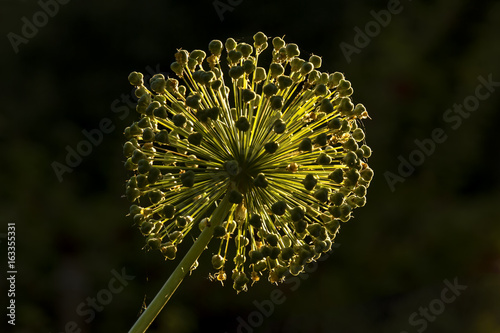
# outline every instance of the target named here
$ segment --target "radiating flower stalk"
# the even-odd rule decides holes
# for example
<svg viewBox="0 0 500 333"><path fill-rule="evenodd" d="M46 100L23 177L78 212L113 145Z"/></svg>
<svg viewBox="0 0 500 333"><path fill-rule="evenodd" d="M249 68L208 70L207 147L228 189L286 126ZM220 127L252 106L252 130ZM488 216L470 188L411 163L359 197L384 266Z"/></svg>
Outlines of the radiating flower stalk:
<svg viewBox="0 0 500 333"><path fill-rule="evenodd" d="M273 283L282 282L287 274L298 275L303 271L305 265L329 251L342 223L350 220L353 209L365 205L367 188L374 174L366 162L372 151L366 144L361 121L369 116L363 104L353 105L351 84L340 72L328 73L319 71L323 60L317 55L302 59L297 45L276 37L272 41L271 64L259 66L259 59L270 41L262 32L255 34L253 46L230 38L224 44L217 39L209 43L209 57L203 50L178 50L171 68L178 78L166 78L161 74L154 75L146 88L142 73L132 72L128 80L136 88L138 120L125 129L125 167L133 174L127 182L126 196L132 203L130 214L146 239L146 249L160 250L167 260L176 258L178 245L190 234L196 237L201 229L206 235L202 244L194 243L194 253L173 291L186 273L186 268L195 269L198 257L213 236L219 245L211 260L214 270L213 278L223 282L230 276L234 287L238 292L247 290L249 285L264 278Z"/></svg>

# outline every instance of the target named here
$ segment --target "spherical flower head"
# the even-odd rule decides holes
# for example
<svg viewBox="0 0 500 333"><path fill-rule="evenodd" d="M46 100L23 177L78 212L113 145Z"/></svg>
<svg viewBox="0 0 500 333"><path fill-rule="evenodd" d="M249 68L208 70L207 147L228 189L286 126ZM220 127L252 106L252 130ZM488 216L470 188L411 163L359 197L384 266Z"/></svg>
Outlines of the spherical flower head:
<svg viewBox="0 0 500 333"><path fill-rule="evenodd" d="M282 282L287 274L298 275L304 270L304 266L330 250L341 225L351 219L353 209L365 205L367 189L374 174L366 162L372 151L366 144L361 120L369 117L365 106L352 104L353 89L342 73L320 73L322 58L313 54L306 60L299 58L300 50L296 44L288 44L280 37L272 39L272 48L268 49L267 36L260 32L254 36L253 46L230 38L223 42L215 40L208 44L209 56L202 50L177 52L171 67L177 78L166 78L162 75L153 75L148 89L145 85L142 74L134 72L129 76L130 83L136 87L138 120L125 129L126 142L124 146L125 166L132 173L126 187L126 196L132 203L130 214L146 239L146 248L160 250L168 260L176 257L177 247L189 233L195 234L209 226L215 226L213 236L219 247L212 259L216 280L223 281L231 275L236 291L247 290L248 285L265 277L272 283ZM223 198L229 201L230 208L222 218L212 218L212 214ZM259 57L266 49L272 53L272 63L259 64Z"/></svg>

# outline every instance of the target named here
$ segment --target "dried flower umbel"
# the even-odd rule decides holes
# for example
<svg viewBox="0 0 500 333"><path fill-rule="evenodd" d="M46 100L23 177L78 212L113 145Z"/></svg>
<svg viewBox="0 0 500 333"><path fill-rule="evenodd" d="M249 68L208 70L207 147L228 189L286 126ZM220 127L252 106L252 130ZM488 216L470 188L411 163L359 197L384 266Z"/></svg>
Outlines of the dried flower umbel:
<svg viewBox="0 0 500 333"><path fill-rule="evenodd" d="M249 283L265 277L272 283L282 281L287 273L298 275L307 263L318 258L330 249L341 224L349 220L353 209L365 205L367 188L374 174L365 162L372 152L366 144L360 120L369 117L363 104L353 105L351 98L353 89L342 73L319 72L323 60L315 54L303 60L297 45L277 37L272 40L272 64L259 64L259 56L268 46L268 38L260 32L254 36L254 46L228 38L225 43L215 40L209 43L209 57L203 50L178 50L171 68L178 78L166 78L160 73L149 79L149 89L144 85L142 73L132 72L129 77L130 84L136 86L137 110L141 118L125 129L125 167L133 173L127 184L126 195L132 203L130 214L145 236L148 248L160 250L167 259L175 259L178 245L190 233L196 236L199 230L209 228L221 246L212 257L216 280L224 281L229 274L237 291L246 290ZM230 258L228 247L236 248ZM215 214L216 207L223 205Z"/></svg>

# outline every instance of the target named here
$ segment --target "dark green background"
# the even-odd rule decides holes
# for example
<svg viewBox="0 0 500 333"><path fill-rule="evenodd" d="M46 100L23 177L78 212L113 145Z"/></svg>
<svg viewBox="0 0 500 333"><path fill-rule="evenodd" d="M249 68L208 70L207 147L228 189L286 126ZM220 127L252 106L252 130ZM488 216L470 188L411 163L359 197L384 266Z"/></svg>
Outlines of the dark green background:
<svg viewBox="0 0 500 333"><path fill-rule="evenodd" d="M21 34L23 16L30 20L42 8L34 1L1 0L0 11L1 102L0 125L1 146L0 233L5 233L7 222L17 222L17 325L7 332L64 332L66 323L75 321L82 332L124 332L133 324L145 300L148 304L174 267L174 262L165 262L159 253L142 251L144 239L126 216L129 204L123 198L125 174L122 155L123 129L136 118L133 109L125 120L110 107L132 92L126 76L134 70L146 73L148 67L167 74L177 48L206 50L210 40L232 37L249 42L258 30L298 44L305 58L312 53L323 56L323 70L344 72L355 88L354 101L364 103L373 119L365 123L368 142L374 152L369 164L377 173L368 194L368 205L355 211L355 218L343 226L337 242L341 245L292 291L290 283L277 287L263 281L253 286L249 292L237 295L230 286L209 281L210 250L201 255L199 269L186 279L161 314L151 332L238 332L238 316L246 320L256 308L253 302L268 300L273 289L280 288L286 298L254 332L362 332L413 333L423 326L411 326L408 317L440 296L446 279L468 286L424 331L428 332L500 333L500 251L498 145L500 87L455 130L442 119L445 111L474 93L480 75L500 82L500 2L475 0L401 1L402 10L348 63L339 46L342 41L354 45L355 30L374 20L369 11L387 9L387 1L232 1L238 4L220 20L212 1L70 1L15 53L6 35L11 32ZM392 192L383 174L387 171L397 173L400 155L407 158L416 147L414 140L429 138L434 128L441 127L448 138L403 182L397 183ZM85 138L82 131L96 129L103 118L109 118L115 127L71 173L65 173L60 183L51 165L55 161L64 163L67 145L74 148ZM122 268L135 277L89 324L74 310L89 297L95 297ZM5 273L6 242L2 239L0 262ZM2 325L7 321L2 310ZM188 240L180 252L187 250ZM6 299L3 287L1 299Z"/></svg>

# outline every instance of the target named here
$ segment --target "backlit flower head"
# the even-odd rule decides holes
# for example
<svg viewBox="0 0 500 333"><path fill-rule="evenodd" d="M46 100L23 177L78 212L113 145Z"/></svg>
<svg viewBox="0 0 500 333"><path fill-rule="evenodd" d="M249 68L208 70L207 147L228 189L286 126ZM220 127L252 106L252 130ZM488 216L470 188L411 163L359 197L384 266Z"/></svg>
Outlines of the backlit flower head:
<svg viewBox="0 0 500 333"><path fill-rule="evenodd" d="M328 73L319 71L323 59L315 54L304 60L297 45L276 37L270 41L261 31L254 36L253 45L228 38L224 44L216 39L208 45L209 55L201 50L178 50L171 68L178 78L166 78L161 74L154 75L145 87L142 74L134 72L129 75L129 82L136 87L138 120L125 129L125 167L133 173L127 183L126 195L132 203L130 214L146 238L147 248L160 250L167 259L175 259L178 245L190 232L195 236L206 226L215 226L213 236L220 246L212 258L216 279L223 281L231 275L236 291L246 290L248 284L267 277L272 284L283 280L287 272L297 276L306 264L330 250L342 222L348 221L354 208L365 205L367 188L374 174L365 162L372 152L366 144L360 120L369 117L363 104L354 105L351 99L353 89L342 73ZM222 218L213 218L212 213L223 198L230 203ZM272 59L271 64L260 64L258 60L271 43Z"/></svg>

